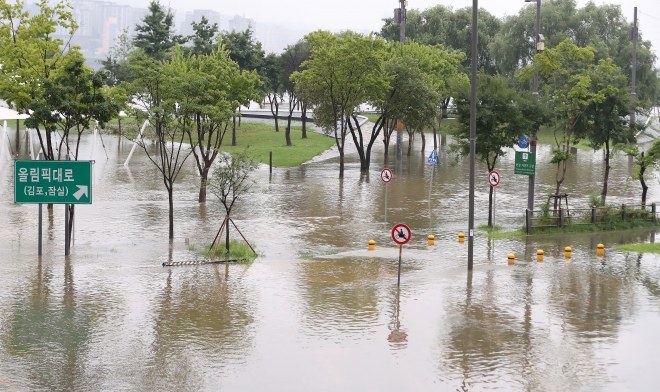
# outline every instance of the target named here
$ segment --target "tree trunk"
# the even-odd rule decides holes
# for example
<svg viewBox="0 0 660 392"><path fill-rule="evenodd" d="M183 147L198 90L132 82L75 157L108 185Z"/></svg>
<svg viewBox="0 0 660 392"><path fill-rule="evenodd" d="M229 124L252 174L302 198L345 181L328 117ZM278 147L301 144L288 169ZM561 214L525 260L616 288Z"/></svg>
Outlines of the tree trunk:
<svg viewBox="0 0 660 392"><path fill-rule="evenodd" d="M290 138L291 120L292 114L289 114L287 121L287 126L285 132L286 145L288 146L292 146L291 137Z"/></svg>
<svg viewBox="0 0 660 392"><path fill-rule="evenodd" d="M489 196L489 201L488 220L488 226L492 228L493 226L493 218L492 214L493 210L493 197L494 187L490 185Z"/></svg>
<svg viewBox="0 0 660 392"><path fill-rule="evenodd" d="M408 133L409 139L407 155L408 157L411 156L412 147L413 143L413 132L412 134L409 130Z"/></svg>
<svg viewBox="0 0 660 392"><path fill-rule="evenodd" d="M306 139L307 137L306 122L307 124L306 109L306 104L303 104L302 107L302 139Z"/></svg>
<svg viewBox="0 0 660 392"><path fill-rule="evenodd" d="M16 152L17 158L20 151L20 120L16 120Z"/></svg>
<svg viewBox="0 0 660 392"><path fill-rule="evenodd" d="M602 199L603 204L604 203L606 199L608 187L608 181L610 169L610 157L609 140L606 141L605 158L605 170L603 188L601 195Z"/></svg>
<svg viewBox="0 0 660 392"><path fill-rule="evenodd" d="M232 146L236 146L236 117L233 117L232 137ZM239 116L239 120L240 122L240 118Z"/></svg>
<svg viewBox="0 0 660 392"><path fill-rule="evenodd" d="M226 257L228 258L229 256L229 252L230 248L229 243L229 225L230 223L229 216L227 216L227 220L225 225L226 237L226 244L225 244L227 255Z"/></svg>
<svg viewBox="0 0 660 392"><path fill-rule="evenodd" d="M206 202L207 196L207 187L208 175L209 167L205 167L200 174L201 178L200 188L199 192L198 203L202 203Z"/></svg>
<svg viewBox="0 0 660 392"><path fill-rule="evenodd" d="M434 150L436 151L438 150L437 139L437 129L434 125L433 127L433 140Z"/></svg>
<svg viewBox="0 0 660 392"><path fill-rule="evenodd" d="M339 154L340 152L340 163L339 178L344 178L344 153L343 149L340 149Z"/></svg>
<svg viewBox="0 0 660 392"><path fill-rule="evenodd" d="M169 187L167 187L169 203L169 237L170 241L173 241L174 235L173 209L173 183L170 183Z"/></svg>
<svg viewBox="0 0 660 392"><path fill-rule="evenodd" d="M425 135L423 131L422 130L421 135L422 143L421 152L424 153L425 149L425 143L426 143L425 139Z"/></svg>
<svg viewBox="0 0 660 392"><path fill-rule="evenodd" d="M648 187L645 182L644 179L644 173L646 168L642 166L640 169L639 180L640 178L640 183L642 187L642 205L646 205L646 198ZM644 157L644 153L642 153L642 158Z"/></svg>

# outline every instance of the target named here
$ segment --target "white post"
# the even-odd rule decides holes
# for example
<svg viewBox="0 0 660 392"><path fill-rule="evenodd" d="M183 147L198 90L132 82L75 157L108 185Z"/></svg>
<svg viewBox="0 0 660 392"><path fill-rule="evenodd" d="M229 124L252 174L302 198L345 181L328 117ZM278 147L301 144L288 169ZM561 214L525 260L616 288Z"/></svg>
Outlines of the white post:
<svg viewBox="0 0 660 392"><path fill-rule="evenodd" d="M131 150L124 164L124 166L128 167L128 165L133 154L138 144L137 145L137 140L141 139L143 133L146 127L149 123L150 122L146 119L142 127L136 140L133 145Z"/></svg>
<svg viewBox="0 0 660 392"><path fill-rule="evenodd" d="M92 160L94 152L97 135L98 129L97 131L97 127L95 124L94 129L92 143L89 160Z"/></svg>
<svg viewBox="0 0 660 392"><path fill-rule="evenodd" d="M28 144L28 151L30 155L31 160L35 160L33 146L33 142L30 129L26 128L25 133L26 131L26 140Z"/></svg>
<svg viewBox="0 0 660 392"><path fill-rule="evenodd" d="M1 136L2 140L0 142L0 159L2 159L4 154L5 150L9 149L7 148L9 147L5 148L5 140L7 137L7 123L5 119L4 123L3 132ZM11 154L9 154L6 160L10 160L11 158Z"/></svg>

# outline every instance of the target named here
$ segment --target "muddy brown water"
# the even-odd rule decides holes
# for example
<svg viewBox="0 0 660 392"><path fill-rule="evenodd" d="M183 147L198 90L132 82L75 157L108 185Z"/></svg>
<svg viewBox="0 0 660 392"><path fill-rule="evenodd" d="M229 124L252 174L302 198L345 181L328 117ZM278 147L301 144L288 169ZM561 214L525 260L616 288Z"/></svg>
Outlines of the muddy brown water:
<svg viewBox="0 0 660 392"><path fill-rule="evenodd" d="M13 166L3 163L0 172L0 391L59 390L395 391L482 390L587 391L656 390L660 375L660 257L616 251L614 244L657 240L654 230L490 240L480 231L475 240L475 271L469 276L466 271L467 246L456 241L457 233L467 229L467 162L441 149L436 170L425 162L431 148L404 159L403 170L388 187L388 218L384 221L384 188L379 179L383 150L375 152L369 176L360 176L357 155L347 156L346 179L338 181L338 159L330 157L290 169L275 169L271 178L265 165L255 173L256 186L236 209L234 220L263 255L250 265L209 265L162 268L161 262L201 259L185 243L186 237L197 250L211 241L223 218L220 204L212 199L201 207L196 200L199 179L190 159L175 189L175 242L170 249L167 239L167 197L161 181L143 152L137 150L128 169L122 165L132 145L104 136L108 160L99 142L94 153L94 205L78 207L72 256L64 257L63 206L56 206L50 215L44 207L44 257L37 257L37 206L13 204ZM514 175L512 153L497 166L503 180L497 192L497 223L512 231L522 225L528 178ZM589 194L598 192L603 170L602 154L579 151L569 170L565 188L572 207L586 207ZM640 194L638 184L628 179L627 157L614 159L609 202L635 204ZM397 222L407 223L413 231L413 241L403 249L402 288L396 289L398 251L389 238L389 229ZM537 202L553 187L554 174L548 145L539 147ZM487 180L484 165L477 166L477 226L486 222ZM649 200L660 201L660 185L652 179ZM598 259L595 250L599 241L607 245L604 258ZM542 264L533 258L538 247L547 252ZM562 251L565 246L573 247L573 257L566 261ZM506 265L507 253L516 253L516 265ZM426 235L435 233L435 246L427 247ZM370 238L378 242L376 251L366 251ZM83 156L88 156L91 141L83 140Z"/></svg>

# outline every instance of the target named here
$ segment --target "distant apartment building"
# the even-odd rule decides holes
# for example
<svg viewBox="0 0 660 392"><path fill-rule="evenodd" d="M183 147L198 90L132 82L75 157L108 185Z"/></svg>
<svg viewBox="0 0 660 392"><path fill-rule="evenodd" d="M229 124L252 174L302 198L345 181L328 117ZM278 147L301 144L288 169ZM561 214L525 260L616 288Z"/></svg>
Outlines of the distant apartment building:
<svg viewBox="0 0 660 392"><path fill-rule="evenodd" d="M194 31L192 26L192 22L199 23L204 15L208 19L211 26L215 23L217 23L220 31L229 29L229 17L225 15L222 15L216 11L210 10L194 10L194 11L186 13L184 22L182 24L179 30L179 34L186 36L193 35Z"/></svg>

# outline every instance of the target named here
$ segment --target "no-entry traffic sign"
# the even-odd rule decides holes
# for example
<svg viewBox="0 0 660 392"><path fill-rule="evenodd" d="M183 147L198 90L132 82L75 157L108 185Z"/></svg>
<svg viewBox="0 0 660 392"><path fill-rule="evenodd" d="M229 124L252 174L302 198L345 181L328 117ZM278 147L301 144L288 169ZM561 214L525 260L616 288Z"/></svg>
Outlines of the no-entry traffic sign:
<svg viewBox="0 0 660 392"><path fill-rule="evenodd" d="M392 238L394 242L400 245L403 245L409 242L412 234L410 228L406 225L401 223L394 226L391 233Z"/></svg>
<svg viewBox="0 0 660 392"><path fill-rule="evenodd" d="M18 204L92 204L92 199L92 165L91 161L61 161L39 160L17 160L15 163L14 202Z"/></svg>
<svg viewBox="0 0 660 392"><path fill-rule="evenodd" d="M494 170L489 173L489 184L493 187L495 187L499 185L500 181L500 175L496 170L495 172Z"/></svg>
<svg viewBox="0 0 660 392"><path fill-rule="evenodd" d="M391 169L387 168L384 168L381 172L380 177L383 182L387 184L388 183L392 180L393 177Z"/></svg>

